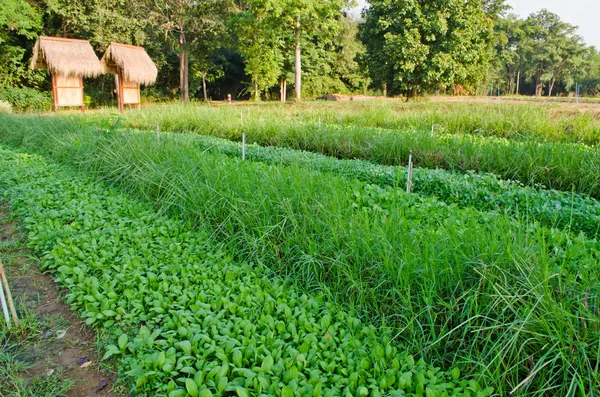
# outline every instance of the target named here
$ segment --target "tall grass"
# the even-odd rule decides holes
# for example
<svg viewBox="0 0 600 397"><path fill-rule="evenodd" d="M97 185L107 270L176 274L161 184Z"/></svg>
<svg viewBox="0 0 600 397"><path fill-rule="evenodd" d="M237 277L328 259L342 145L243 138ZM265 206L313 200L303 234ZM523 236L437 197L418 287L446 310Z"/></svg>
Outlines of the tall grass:
<svg viewBox="0 0 600 397"><path fill-rule="evenodd" d="M548 188L566 191L574 191L600 198L600 153L596 148L578 144L554 142L545 142L529 139L515 140L500 138L493 134L453 134L449 128L437 127L432 135L427 113L436 114L426 108L422 115L417 109L411 113L413 118L425 117L427 129L416 124L392 129L369 127L365 125L379 125L376 121L377 113L361 113L346 116L357 119L349 124L327 119L315 120L320 110L324 116L334 109L310 110L307 115L294 118L293 113L300 110L290 110L291 116L287 118L285 110L275 106L255 106L249 109L237 107L223 107L171 106L151 107L140 113L128 113L122 121L128 126L155 130L158 126L163 130L178 132L191 132L240 141L242 129L246 132L248 142L254 142L264 146L277 146L317 152L343 159L359 158L386 165L397 165L405 163L411 150L417 166L428 168L440 168L462 172L468 170L494 173L505 179L516 180L529 185L542 184ZM467 120L475 119L476 115L455 111L452 116ZM99 123L113 122L108 114L98 114ZM329 119L343 119L344 111L330 115ZM377 111L383 113L394 112L389 106L383 106ZM491 119L496 123L511 123L510 118L504 122L500 117ZM520 132L532 123L523 119ZM487 126L481 126L481 131L488 131ZM474 121L472 126L481 125ZM600 136L596 128L594 134ZM485 118L482 112L478 117ZM361 124L361 118L367 120Z"/></svg>
<svg viewBox="0 0 600 397"><path fill-rule="evenodd" d="M506 215L447 206L438 201L405 194L398 190L382 195L370 186L296 166L272 166L199 151L197 147L163 135L159 143L155 133L102 132L95 129L49 119L21 119L15 128L0 130L0 141L33 149L111 182L129 192L158 203L165 211L212 226L215 238L224 243L235 257L262 263L306 289L328 291L329 298L358 309L397 329L397 341L439 365L457 364L481 378L482 383L494 385L502 396L515 389L515 395L594 395L599 393L600 315L600 243L534 224L523 224Z"/></svg>
<svg viewBox="0 0 600 397"><path fill-rule="evenodd" d="M128 122L153 127L152 121L166 118L181 128L203 128L202 114L211 109L220 122L242 121L252 125L254 121L266 122L279 121L278 126L289 123L329 124L371 128L430 131L435 124L434 131L456 135L472 135L505 138L512 140L533 140L541 142L579 143L594 145L600 144L600 108L581 109L570 107L522 104L440 103L421 103L382 102L342 103L313 103L297 106L278 106L274 104L225 106L210 108L204 106L161 105L144 108L141 114L132 113L126 114Z"/></svg>

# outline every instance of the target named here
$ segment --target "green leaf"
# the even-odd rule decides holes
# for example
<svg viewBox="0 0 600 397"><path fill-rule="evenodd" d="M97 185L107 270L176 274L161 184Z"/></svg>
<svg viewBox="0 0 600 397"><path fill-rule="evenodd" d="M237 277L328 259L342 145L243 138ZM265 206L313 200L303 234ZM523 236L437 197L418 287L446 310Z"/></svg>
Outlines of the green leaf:
<svg viewBox="0 0 600 397"><path fill-rule="evenodd" d="M273 367L274 361L273 357L271 355L267 355L263 360L261 367L261 369L263 372L267 372L271 371L272 367Z"/></svg>
<svg viewBox="0 0 600 397"><path fill-rule="evenodd" d="M185 384L187 392L193 397L198 397L199 393L198 391L198 387L193 379L186 379Z"/></svg>
<svg viewBox="0 0 600 397"><path fill-rule="evenodd" d="M119 350L124 351L127 346L128 342L128 338L127 334L123 334L119 337L118 342Z"/></svg>
<svg viewBox="0 0 600 397"><path fill-rule="evenodd" d="M282 397L294 397L294 393L291 387L287 386L283 386L282 391Z"/></svg>

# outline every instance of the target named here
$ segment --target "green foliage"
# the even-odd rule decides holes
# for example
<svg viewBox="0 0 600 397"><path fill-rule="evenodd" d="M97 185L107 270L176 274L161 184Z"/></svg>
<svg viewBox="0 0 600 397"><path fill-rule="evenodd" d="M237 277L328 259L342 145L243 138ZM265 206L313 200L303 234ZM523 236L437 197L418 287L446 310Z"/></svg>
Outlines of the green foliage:
<svg viewBox="0 0 600 397"><path fill-rule="evenodd" d="M4 101L10 104L13 108L21 110L48 110L51 104L51 95L45 92L41 92L35 89L29 88L22 88L0 87L0 101Z"/></svg>
<svg viewBox="0 0 600 397"><path fill-rule="evenodd" d="M562 90L568 92L574 89L574 84L582 80L588 71L593 51L586 47L581 37L576 35L576 27L561 21L559 16L546 10L542 10L529 16L526 20L522 20L511 14L504 18L499 20L496 29L498 37L497 53L498 67L501 72L500 81L505 91L510 94L518 94L524 91L522 85L529 80L533 85L535 95L541 96L546 86L546 94L550 96L559 89L558 84Z"/></svg>
<svg viewBox="0 0 600 397"><path fill-rule="evenodd" d="M441 168L453 171L473 171L494 173L503 179L516 180L527 185L543 184L546 188L587 194L600 199L600 177L596 171L600 165L600 154L591 146L598 143L598 122L592 113L581 115L555 115L550 109L520 105L482 106L478 104L443 104L383 105L379 103L356 105L366 110L359 111L353 106L319 104L311 110L304 108L286 110L282 107L266 106L244 114L241 119L239 107L207 108L171 106L145 109L141 112L125 116L128 125L135 128L154 129L158 123L163 131L192 132L240 141L242 127L246 132L248 141L265 146L277 146L316 152L343 159L362 159L385 165L405 164L412 149L417 166L425 168Z"/></svg>
<svg viewBox="0 0 600 397"><path fill-rule="evenodd" d="M136 15L137 4L131 1L95 0L78 1L64 0L44 0L45 12L48 16L49 20L57 24L46 27L46 34L56 34L60 36L75 37L88 39L96 49L104 51L111 42L142 45L149 38L144 29L147 23L148 15Z"/></svg>
<svg viewBox="0 0 600 397"><path fill-rule="evenodd" d="M42 26L42 17L40 12L26 1L22 0L0 0L0 44L0 86L20 86L28 83L34 85L39 82L39 74L30 71L26 62L26 53L30 46L28 42L35 39Z"/></svg>
<svg viewBox="0 0 600 397"><path fill-rule="evenodd" d="M29 246L42 255L42 266L53 273L66 289L67 300L85 317L88 324L111 331L117 344L106 346L105 358L118 357L135 395L208 396L234 392L241 396L266 394L286 396L303 395L389 395L490 396L494 388L483 388L474 380L460 379L458 368L445 372L399 350L388 331L364 323L352 313L323 302L321 298L300 294L286 282L265 275L267 269L233 261L210 242L208 234L191 230L189 225L157 214L151 209L90 181L75 177L38 157L0 150L0 185L3 189L2 197L10 200L14 211L21 216L29 230Z"/></svg>
<svg viewBox="0 0 600 397"><path fill-rule="evenodd" d="M392 92L411 94L418 91L443 88L456 84L472 85L482 79L488 67L492 34L492 20L485 15L480 0L441 0L424 3L412 0L393 1L385 0L369 1L370 6L365 12L366 19L361 28L361 38L367 47L366 61L372 79L379 84L387 84Z"/></svg>
<svg viewBox="0 0 600 397"><path fill-rule="evenodd" d="M502 180L491 174L463 173L451 172L439 169L413 168L413 192L421 195L434 196L447 203L456 204L464 208L470 207L483 211L493 210L510 214L526 222L537 221L547 226L570 230L575 233L583 232L594 239L600 237L600 202L583 195L565 192L532 188L515 182ZM393 191L389 187L406 186L406 168L379 165L361 160L340 160L319 154L283 148L246 145L246 159L274 165L300 165L304 168L331 173L381 186L380 194L385 195ZM203 152L224 154L238 159L241 155L241 144L217 138L202 136L183 136L169 138L194 146Z"/></svg>
<svg viewBox="0 0 600 397"><path fill-rule="evenodd" d="M2 130L0 139L46 153L157 205L166 213L190 221L207 234L197 239L190 235L180 240L190 243L216 241L237 260L267 265L258 272L286 277L303 291L322 292L328 298L393 328L396 341L407 350L423 352L424 359L447 368L459 366L463 374L477 374L476 380L502 391L517 389L516 395L542 396L548 389L561 395L598 393L594 368L600 336L598 331L600 247L598 241L518 219L502 213L463 209L432 199L403 193L403 187L386 189L312 170L297 164L285 166L246 161L200 150L194 143L166 134L104 130L54 118L18 118L18 127ZM97 211L81 205L82 198L60 200L56 211L38 210L35 203L47 203L70 189L62 179L47 199L27 199L29 190L39 194L41 189L24 189L11 194L43 228L55 228L46 233L32 233L32 238L80 238L87 243L61 244L67 263L64 278L109 293L129 281L144 293L143 313L148 324L157 316L175 316L162 305L157 294L165 294L179 303L166 305L176 311L190 298L179 285L194 285L194 276L204 283L199 292L216 295L214 299L199 299L215 310L229 310L231 305L215 303L216 297L229 297L229 291L215 289L212 284L225 277L226 264L220 263L206 269L206 277L189 265L185 242L181 247L172 241L179 234L165 227L148 237L122 211L129 206L117 200L115 209ZM117 289L106 299L89 300L78 294L74 299L91 311L90 322L114 321L111 305L128 296ZM187 323L174 321L168 332L158 332L172 338L175 360L190 351L196 354ZM163 357L146 350L143 356L144 367L133 373L141 387L154 379ZM123 229L117 238L105 238L103 223L85 215L88 211L104 220L109 213ZM320 312L315 317L321 331L334 323L339 316ZM142 345L152 339L152 330L139 329L129 335ZM149 220L150 230L163 224L136 208L133 215ZM258 355L250 368L270 368L263 355ZM367 358L354 361L355 368L374 368ZM111 248L125 240L136 244L132 250ZM288 387L293 364L280 373ZM106 254L82 251L106 244ZM407 387L410 379L397 373L395 381ZM224 358L209 370L216 376L222 369ZM43 218L64 213L64 221L53 222ZM248 288L254 284L235 275L232 279ZM47 187L51 183L37 174L31 179ZM178 270L173 274L161 270L165 262ZM281 333L261 340L263 344L281 339ZM235 384L237 394L243 395L248 385ZM203 328L192 335L211 335L214 331ZM365 391L348 376L358 395ZM101 261L107 255L106 262L124 264L115 269ZM94 281L91 269L107 278ZM19 169L18 175L33 168L29 164ZM417 385L413 393L425 393L425 388ZM173 382L183 382L191 376L179 376ZM49 253L55 245L37 249ZM382 355L375 346L368 354ZM112 272L126 272L122 280ZM197 353L208 354L209 344ZM378 387L384 387L381 378L375 377ZM94 200L104 194L88 193ZM240 359L232 353L227 362ZM202 327L213 325L202 318ZM526 384L521 381L535 372ZM237 304L236 296L226 302ZM197 322L191 314L187 322Z"/></svg>

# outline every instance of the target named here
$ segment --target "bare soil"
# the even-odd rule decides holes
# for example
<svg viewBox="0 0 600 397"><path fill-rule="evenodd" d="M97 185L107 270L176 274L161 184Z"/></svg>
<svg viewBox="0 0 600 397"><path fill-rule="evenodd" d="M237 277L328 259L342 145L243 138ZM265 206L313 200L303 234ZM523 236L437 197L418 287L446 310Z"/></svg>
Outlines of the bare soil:
<svg viewBox="0 0 600 397"><path fill-rule="evenodd" d="M111 397L121 395L112 390L115 378L113 374L104 373L99 367L100 357L94 347L94 332L77 317L62 300L59 288L49 275L42 273L35 259L25 247L25 238L15 223L10 221L6 208L0 204L0 258L5 266L11 291L17 307L24 305L39 316L48 326L40 332L43 334L34 336L34 343L24 345L23 351L16 358L31 367L26 373L20 374L26 380L41 376L56 376L72 381L73 385L67 394L71 397L81 397L98 396Z"/></svg>

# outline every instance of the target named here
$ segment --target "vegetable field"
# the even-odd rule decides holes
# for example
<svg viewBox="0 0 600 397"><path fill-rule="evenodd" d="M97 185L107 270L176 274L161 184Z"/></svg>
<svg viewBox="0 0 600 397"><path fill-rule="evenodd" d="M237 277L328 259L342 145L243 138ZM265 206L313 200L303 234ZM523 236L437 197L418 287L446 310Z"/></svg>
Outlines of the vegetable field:
<svg viewBox="0 0 600 397"><path fill-rule="evenodd" d="M540 120L529 130L499 120L542 114L528 105L514 105L491 117L458 115L465 107L445 109L436 104L414 104L405 116L394 107L352 104L357 116L334 104L312 109L259 106L223 108L164 106L120 117L103 110L86 118L0 115L0 192L29 230L30 245L65 289L69 301L91 325L106 334L105 361L115 363L134 395L207 396L306 396L504 396L594 395L600 392L600 261L598 184L598 152L592 138L598 123L588 115L560 115L573 121L573 134L589 137L579 143L566 138L561 120ZM411 149L416 160L413 194L406 194L405 154ZM239 138L243 127L249 141L242 161ZM430 117L438 117L438 133L424 128ZM480 156L491 155L485 167L471 167ZM422 156L439 151L438 163ZM375 122L378 110L388 116ZM450 165L450 155L463 162Z"/></svg>

